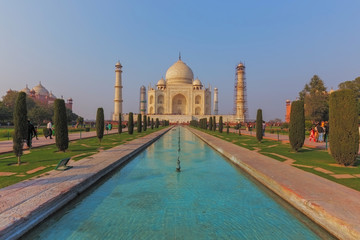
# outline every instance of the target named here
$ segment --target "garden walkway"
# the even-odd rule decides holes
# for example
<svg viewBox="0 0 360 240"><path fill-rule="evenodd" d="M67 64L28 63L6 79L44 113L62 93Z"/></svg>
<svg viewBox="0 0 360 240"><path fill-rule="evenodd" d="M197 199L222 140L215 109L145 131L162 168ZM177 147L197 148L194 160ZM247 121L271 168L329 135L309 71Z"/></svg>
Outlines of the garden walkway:
<svg viewBox="0 0 360 240"><path fill-rule="evenodd" d="M289 141L289 136L287 135L279 134L279 135L276 133L270 133L266 132L264 138L265 139L277 140L283 142L288 143ZM312 141L310 142L308 137L305 138L304 146L312 148L325 149L326 149L326 144L325 142L320 143L318 142L314 142ZM255 138L256 134L256 130L251 131L247 131L242 129L241 132L241 134L245 135L254 136ZM230 132L234 132L238 133L238 130L236 130L232 128L230 128ZM226 131L226 128L224 128L224 131ZM327 145L328 148L330 146L328 145Z"/></svg>
<svg viewBox="0 0 360 240"><path fill-rule="evenodd" d="M96 135L96 131L87 132L83 131L82 132L78 132L72 133L69 134L69 140L71 141L76 140L82 138L80 139L95 137ZM37 141L34 137L32 142L33 146L32 147L34 148L48 145L55 144L55 137L51 138L53 139L47 138L47 140L44 136L40 136ZM13 141L11 140L8 140L4 141L0 141L0 154L3 153L8 153L13 151ZM110 131L105 131L104 133L105 135L110 134L114 134L118 132L118 129L113 129ZM25 142L24 145L24 150L28 149L28 148ZM122 130L125 132L128 129L126 128Z"/></svg>

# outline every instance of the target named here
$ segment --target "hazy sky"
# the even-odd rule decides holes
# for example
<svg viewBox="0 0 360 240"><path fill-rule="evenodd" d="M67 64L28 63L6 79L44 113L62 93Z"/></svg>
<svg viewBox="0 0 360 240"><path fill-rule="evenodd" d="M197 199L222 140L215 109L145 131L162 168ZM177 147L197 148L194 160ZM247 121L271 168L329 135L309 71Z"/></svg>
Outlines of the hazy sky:
<svg viewBox="0 0 360 240"><path fill-rule="evenodd" d="M176 1L169 0L157 1L72 1L68 0L56 1L41 0L27 1L0 1L0 96L4 96L8 89L21 90L27 83L30 89L40 82L58 97L73 98L74 102L73 111L87 119L95 119L97 107L103 107L105 111L105 118L110 119L113 109L115 75L114 66L118 59L123 66L123 112L139 112L139 90L141 85L155 84L177 60L180 51L184 62L191 67L194 73L206 86L219 87L219 110L221 114L233 113L235 66L242 60L246 66L247 98L250 118L256 118L256 112L259 107L263 110L263 118L268 121L277 118L284 119L286 99L295 100L301 90L314 74L319 75L328 89L337 87L340 82L354 79L360 75L360 0L333 0L271 1L267 0L201 1L190 0Z"/></svg>

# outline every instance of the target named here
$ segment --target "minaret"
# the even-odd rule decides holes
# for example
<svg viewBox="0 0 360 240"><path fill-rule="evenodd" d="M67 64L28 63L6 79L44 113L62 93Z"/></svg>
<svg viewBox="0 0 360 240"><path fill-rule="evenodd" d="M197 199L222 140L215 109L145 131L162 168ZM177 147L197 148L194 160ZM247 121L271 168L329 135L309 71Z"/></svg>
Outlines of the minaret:
<svg viewBox="0 0 360 240"><path fill-rule="evenodd" d="M236 119L241 122L245 122L246 121L245 117L246 109L245 104L246 106L245 91L245 66L241 63L239 63L236 68L236 77L237 75L236 82Z"/></svg>
<svg viewBox="0 0 360 240"><path fill-rule="evenodd" d="M140 113L143 115L147 114L146 113L146 90L145 86L141 86L140 91Z"/></svg>
<svg viewBox="0 0 360 240"><path fill-rule="evenodd" d="M122 65L119 63L121 62L117 62L115 66L115 73L116 79L114 88L115 88L114 107L114 111L112 119L114 121L118 121L119 119L119 114L123 113L122 112L122 101L123 103L122 96L122 81L121 77L122 69L121 71Z"/></svg>
<svg viewBox="0 0 360 240"><path fill-rule="evenodd" d="M218 115L218 89L216 88L214 88L214 115Z"/></svg>

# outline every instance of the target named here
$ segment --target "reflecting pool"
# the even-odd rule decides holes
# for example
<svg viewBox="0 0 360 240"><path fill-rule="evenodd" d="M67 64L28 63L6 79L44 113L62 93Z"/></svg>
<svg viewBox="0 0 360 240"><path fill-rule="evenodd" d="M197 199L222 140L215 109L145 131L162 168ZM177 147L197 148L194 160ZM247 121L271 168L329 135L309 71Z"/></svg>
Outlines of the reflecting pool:
<svg viewBox="0 0 360 240"><path fill-rule="evenodd" d="M311 222L278 200L274 200L270 193L257 185L238 169L185 128L178 127L170 131L123 167L48 219L22 239L206 239L318 239L331 237ZM181 172L176 172L178 153L178 142L180 134L180 149Z"/></svg>

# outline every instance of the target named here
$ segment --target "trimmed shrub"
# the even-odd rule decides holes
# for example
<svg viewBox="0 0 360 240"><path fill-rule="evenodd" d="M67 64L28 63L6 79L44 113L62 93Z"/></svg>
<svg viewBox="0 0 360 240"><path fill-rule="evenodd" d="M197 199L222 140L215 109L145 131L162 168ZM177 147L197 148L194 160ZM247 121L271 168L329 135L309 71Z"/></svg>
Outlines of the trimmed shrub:
<svg viewBox="0 0 360 240"><path fill-rule="evenodd" d="M159 128L160 123L158 118L156 118L155 124L155 128Z"/></svg>
<svg viewBox="0 0 360 240"><path fill-rule="evenodd" d="M329 109L329 136L331 136L330 146L331 154L337 163L347 166L352 165L356 162L356 158L358 154L359 146L358 114L356 97L353 91L348 89L334 91L330 96Z"/></svg>
<svg viewBox="0 0 360 240"><path fill-rule="evenodd" d="M155 128L154 127L154 120L155 119L151 118L151 129Z"/></svg>
<svg viewBox="0 0 360 240"><path fill-rule="evenodd" d="M99 140L99 141L101 145L101 141L104 135L104 113L103 108L99 108L97 109L96 120L96 129L97 137Z"/></svg>
<svg viewBox="0 0 360 240"><path fill-rule="evenodd" d="M299 100L297 101L293 101L291 105L290 119L289 130L289 138L290 144L293 150L297 151L303 146L305 139L305 119L304 106L304 102Z"/></svg>
<svg viewBox="0 0 360 240"><path fill-rule="evenodd" d="M209 120L209 130L212 130L213 128L212 118L210 115Z"/></svg>
<svg viewBox="0 0 360 240"><path fill-rule="evenodd" d="M143 131L146 131L147 129L147 118L145 114L143 117Z"/></svg>
<svg viewBox="0 0 360 240"><path fill-rule="evenodd" d="M151 126L151 121L149 116L148 115L147 122L148 126Z"/></svg>
<svg viewBox="0 0 360 240"><path fill-rule="evenodd" d="M128 132L131 136L133 133L134 127L133 114L132 112L129 113L128 126Z"/></svg>
<svg viewBox="0 0 360 240"><path fill-rule="evenodd" d="M138 114L137 119L137 132L140 133L142 132L142 115L140 114Z"/></svg>
<svg viewBox="0 0 360 240"><path fill-rule="evenodd" d="M263 138L262 123L263 123L262 110L263 109L259 109L257 110L256 127L256 137L259 142L261 142Z"/></svg>
<svg viewBox="0 0 360 240"><path fill-rule="evenodd" d="M219 132L222 133L223 131L223 118L221 115L219 118Z"/></svg>
<svg viewBox="0 0 360 240"><path fill-rule="evenodd" d="M226 127L227 127L227 134L229 134L229 129L230 127L228 123Z"/></svg>
<svg viewBox="0 0 360 240"><path fill-rule="evenodd" d="M13 145L13 151L16 156L17 156L18 160L18 165L22 164L21 163L21 157L23 153L23 150L24 138L25 140L28 133L27 114L26 97L26 93L22 92L19 92L15 103L15 107L13 115L14 126Z"/></svg>
<svg viewBox="0 0 360 240"><path fill-rule="evenodd" d="M213 131L216 131L216 126L217 128L216 123L216 118L217 117L213 116Z"/></svg>
<svg viewBox="0 0 360 240"><path fill-rule="evenodd" d="M68 133L67 118L66 112L65 101L62 99L56 99L54 103L54 124L55 124L54 128L56 135L55 137L56 145L59 151L61 151L65 152L66 149L68 149L69 141Z"/></svg>
<svg viewBox="0 0 360 240"><path fill-rule="evenodd" d="M118 134L121 134L122 132L122 117L120 113L118 119L119 119L118 126Z"/></svg>

